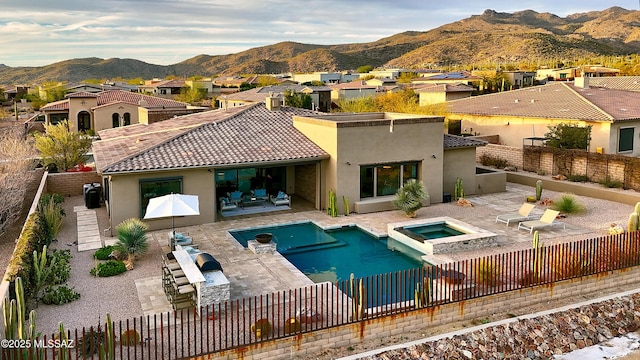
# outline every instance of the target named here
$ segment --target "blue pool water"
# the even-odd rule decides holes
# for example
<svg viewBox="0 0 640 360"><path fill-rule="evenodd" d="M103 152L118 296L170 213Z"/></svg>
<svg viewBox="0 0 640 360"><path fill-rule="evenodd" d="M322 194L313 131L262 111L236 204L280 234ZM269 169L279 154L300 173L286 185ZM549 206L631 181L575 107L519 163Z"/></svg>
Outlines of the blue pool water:
<svg viewBox="0 0 640 360"><path fill-rule="evenodd" d="M405 226L400 229L411 232L420 236L426 239L435 239L452 236L463 235L464 233L453 228L449 226L444 222L438 222L434 223L422 225Z"/></svg>
<svg viewBox="0 0 640 360"><path fill-rule="evenodd" d="M273 233L273 239L277 244L277 250L289 261L313 281L317 283L325 281L335 282L349 279L351 273L358 278L398 271L418 268L424 265L420 258L422 254L390 238L378 238L366 232L355 226L349 226L336 229L324 230L310 222L301 223L251 229L230 232L236 240L246 247L249 240L253 240L255 235L261 233Z"/></svg>

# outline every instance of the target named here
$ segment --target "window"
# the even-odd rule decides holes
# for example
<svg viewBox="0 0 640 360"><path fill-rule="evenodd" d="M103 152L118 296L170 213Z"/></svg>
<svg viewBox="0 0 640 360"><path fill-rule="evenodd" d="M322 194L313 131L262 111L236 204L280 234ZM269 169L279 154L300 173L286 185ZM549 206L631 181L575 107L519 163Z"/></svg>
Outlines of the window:
<svg viewBox="0 0 640 360"><path fill-rule="evenodd" d="M182 177L176 177L172 178L150 179L140 180L141 214L140 218L143 218L150 199L156 197L174 193L182 193Z"/></svg>
<svg viewBox="0 0 640 360"><path fill-rule="evenodd" d="M127 112L124 115L123 126L127 126L131 124L131 114Z"/></svg>
<svg viewBox="0 0 640 360"><path fill-rule="evenodd" d="M51 125L55 125L62 121L67 120L68 116L67 114L50 114L49 117L49 122Z"/></svg>
<svg viewBox="0 0 640 360"><path fill-rule="evenodd" d="M619 131L618 152L628 152L633 151L634 133L634 128L620 128Z"/></svg>
<svg viewBox="0 0 640 360"><path fill-rule="evenodd" d="M113 113L112 116L112 127L115 128L116 128L120 126L120 122L119 115L118 113Z"/></svg>
<svg viewBox="0 0 640 360"><path fill-rule="evenodd" d="M360 199L380 196L387 196L396 194L399 188L409 179L418 179L418 162L411 162L409 163L399 163L361 166L360 171Z"/></svg>

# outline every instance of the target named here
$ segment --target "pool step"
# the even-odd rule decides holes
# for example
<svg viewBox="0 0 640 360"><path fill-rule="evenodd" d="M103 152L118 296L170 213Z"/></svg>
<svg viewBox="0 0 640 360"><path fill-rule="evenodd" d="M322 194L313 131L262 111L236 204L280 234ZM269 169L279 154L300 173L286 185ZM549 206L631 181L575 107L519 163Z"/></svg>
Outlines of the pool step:
<svg viewBox="0 0 640 360"><path fill-rule="evenodd" d="M282 254L291 254L304 252L332 248L344 246L347 244L342 241L337 240L332 242L320 243L304 245L282 249L278 248L278 251Z"/></svg>

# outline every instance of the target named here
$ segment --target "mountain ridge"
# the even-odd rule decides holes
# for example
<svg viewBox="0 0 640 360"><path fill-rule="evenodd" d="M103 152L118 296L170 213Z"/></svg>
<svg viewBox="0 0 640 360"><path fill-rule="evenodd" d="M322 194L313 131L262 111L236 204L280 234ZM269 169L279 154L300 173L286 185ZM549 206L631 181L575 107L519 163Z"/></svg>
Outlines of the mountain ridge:
<svg viewBox="0 0 640 360"><path fill-rule="evenodd" d="M223 55L199 55L171 65L154 65L139 60L114 58L102 59L94 57L71 59L39 67L11 67L0 64L0 84L29 84L50 81L78 82L86 79L141 78L186 77L196 75L208 77L221 74L242 74L352 70L362 65L415 68L430 64L459 65L484 62L527 61L555 58L595 57L605 55L626 55L640 52L640 12L615 6L604 10L573 14L563 18L550 13L527 10L505 13L489 9L478 15L474 15L427 31L405 31L372 42L330 45L318 45L287 41L249 49L238 53Z"/></svg>

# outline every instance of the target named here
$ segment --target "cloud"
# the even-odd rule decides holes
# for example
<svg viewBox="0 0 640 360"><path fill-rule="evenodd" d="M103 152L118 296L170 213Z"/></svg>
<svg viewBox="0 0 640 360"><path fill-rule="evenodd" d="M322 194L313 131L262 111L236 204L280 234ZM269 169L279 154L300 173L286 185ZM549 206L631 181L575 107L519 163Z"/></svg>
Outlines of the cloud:
<svg viewBox="0 0 640 360"><path fill-rule="evenodd" d="M492 9L501 12L511 12L525 10L520 3L510 0L438 2L407 0L309 0L301 1L279 0L236 0L231 3L217 0L105 0L98 1L67 0L58 2L34 2L20 1L3 4L3 10L0 14L0 43L3 49L0 62L12 66L44 65L59 60L80 57L127 57L164 65L181 61L202 53L213 55L231 53L284 41L292 41L315 44L335 44L373 41L407 30L424 31ZM527 2L527 8L540 12L550 12L560 16L592 10L600 10L616 5L630 9L638 5L629 1L615 2L608 0L566 0L562 2L547 0Z"/></svg>

